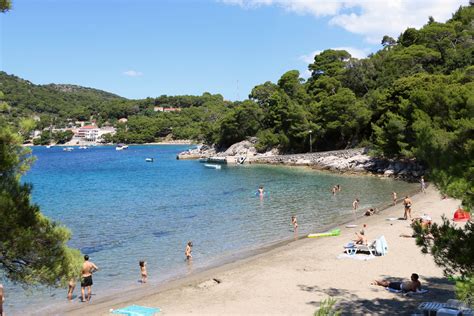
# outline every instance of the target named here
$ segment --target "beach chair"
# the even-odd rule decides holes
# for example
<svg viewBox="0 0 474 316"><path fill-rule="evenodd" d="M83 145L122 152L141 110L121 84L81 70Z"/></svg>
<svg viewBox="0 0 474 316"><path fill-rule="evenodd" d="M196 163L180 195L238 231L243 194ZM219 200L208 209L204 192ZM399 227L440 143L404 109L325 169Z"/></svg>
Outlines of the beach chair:
<svg viewBox="0 0 474 316"><path fill-rule="evenodd" d="M356 245L357 249L356 252L361 251L365 252L369 252L371 256L375 255L376 253L376 244L377 240L373 240L375 241L369 243L366 245Z"/></svg>
<svg viewBox="0 0 474 316"><path fill-rule="evenodd" d="M347 244L344 246L345 252L346 254L350 255L354 255L358 252L361 251L368 252L373 256L376 252L375 248L376 240L375 240L367 245L356 244L352 242Z"/></svg>

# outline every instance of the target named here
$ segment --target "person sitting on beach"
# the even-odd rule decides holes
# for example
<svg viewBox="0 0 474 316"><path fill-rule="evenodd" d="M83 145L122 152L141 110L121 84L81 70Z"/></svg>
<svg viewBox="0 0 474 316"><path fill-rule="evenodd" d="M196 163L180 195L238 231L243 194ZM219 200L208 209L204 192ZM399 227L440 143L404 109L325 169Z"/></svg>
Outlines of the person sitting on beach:
<svg viewBox="0 0 474 316"><path fill-rule="evenodd" d="M147 276L146 261L139 261L140 271L141 277L141 281L142 283L146 283L147 281Z"/></svg>
<svg viewBox="0 0 474 316"><path fill-rule="evenodd" d="M86 301L85 300L85 290L87 287L87 301L90 301L92 293L91 288L93 284L92 275L94 272L99 270L99 269L94 263L89 261L89 257L90 256L86 255L84 257L84 261L81 273L81 294L82 302Z"/></svg>
<svg viewBox="0 0 474 316"><path fill-rule="evenodd" d="M433 235L429 232L429 228L431 228L432 222L432 221L431 217L425 214L426 215L424 215L420 217L414 218L413 217L411 226L414 228L417 224L421 226L422 231L424 232L423 238L428 239L434 239ZM398 235L401 237L408 238L416 238L417 234L414 232L411 234L402 234Z"/></svg>
<svg viewBox="0 0 474 316"><path fill-rule="evenodd" d="M410 200L408 196L405 196L405 199L403 200L404 208L404 220L407 220L408 216L409 217L411 221L411 209L412 203L411 198Z"/></svg>
<svg viewBox="0 0 474 316"><path fill-rule="evenodd" d="M354 239L355 244L367 245L368 244L368 240L365 234L365 229L368 227L366 226L368 225L364 224L362 229L359 232L355 232L356 237L355 241Z"/></svg>
<svg viewBox="0 0 474 316"><path fill-rule="evenodd" d="M76 284L76 278L74 277L70 279L68 283L68 291L67 296L68 300L72 300L73 294Z"/></svg>
<svg viewBox="0 0 474 316"><path fill-rule="evenodd" d="M365 216L370 216L376 214L378 212L377 208L372 208L368 209L365 213Z"/></svg>
<svg viewBox="0 0 474 316"><path fill-rule="evenodd" d="M294 227L294 231L296 232L298 228L298 225L296 216L292 216L291 218L291 222Z"/></svg>
<svg viewBox="0 0 474 316"><path fill-rule="evenodd" d="M186 260L191 260L192 258L192 249L193 245L191 241L190 240L187 244L185 251Z"/></svg>
<svg viewBox="0 0 474 316"><path fill-rule="evenodd" d="M414 273L411 275L411 279L410 281L398 282L391 282L387 280L375 280L370 284L380 286L387 287L391 289L406 292L411 292L409 291L415 292L421 289L421 283L420 283L418 274Z"/></svg>

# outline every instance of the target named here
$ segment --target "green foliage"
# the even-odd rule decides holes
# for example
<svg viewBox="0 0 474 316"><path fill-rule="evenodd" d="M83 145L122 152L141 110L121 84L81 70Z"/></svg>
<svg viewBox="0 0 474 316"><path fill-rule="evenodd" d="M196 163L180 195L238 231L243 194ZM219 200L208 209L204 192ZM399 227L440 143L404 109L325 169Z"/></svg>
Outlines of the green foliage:
<svg viewBox="0 0 474 316"><path fill-rule="evenodd" d="M63 144L68 142L73 138L74 134L71 130L68 130L64 131L58 131L54 133L53 134L53 139L56 143L57 144Z"/></svg>
<svg viewBox="0 0 474 316"><path fill-rule="evenodd" d="M0 0L0 12L6 12L10 10L11 8L11 0Z"/></svg>
<svg viewBox="0 0 474 316"><path fill-rule="evenodd" d="M335 305L337 301L334 299L329 297L321 302L319 309L312 315L317 316L337 316L341 315L341 311L337 310L335 307Z"/></svg>
<svg viewBox="0 0 474 316"><path fill-rule="evenodd" d="M443 224L438 224L434 223L429 229L422 229L420 225L415 225L414 230L417 235L417 245L420 246L423 253L430 253L434 258L436 264L442 267L445 275L451 277L456 275L456 294L458 298L471 306L474 306L474 223L470 221L466 223L464 227L458 227L447 219L443 217Z"/></svg>
<svg viewBox="0 0 474 316"><path fill-rule="evenodd" d="M29 150L21 146L22 139L18 134L11 131L4 122L0 122L0 219L0 261L0 268L5 276L11 280L26 285L38 285L57 286L65 284L70 276L78 276L81 265L80 251L69 248L66 244L70 238L70 232L64 227L50 220L41 214L39 207L30 201L31 185L20 183L20 177L28 168L32 160Z"/></svg>

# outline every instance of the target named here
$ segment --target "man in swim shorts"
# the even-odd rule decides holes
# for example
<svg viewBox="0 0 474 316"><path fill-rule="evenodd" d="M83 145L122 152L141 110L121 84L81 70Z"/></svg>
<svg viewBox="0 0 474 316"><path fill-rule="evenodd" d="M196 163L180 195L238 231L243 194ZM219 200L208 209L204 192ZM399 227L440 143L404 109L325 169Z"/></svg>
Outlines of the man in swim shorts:
<svg viewBox="0 0 474 316"><path fill-rule="evenodd" d="M411 275L411 279L410 281L398 282L391 282L387 280L376 280L371 283L372 285L376 285L390 288L390 289L399 291L408 292L413 291L411 292L416 292L416 291L421 289L421 283L419 282L419 278L418 274L414 273Z"/></svg>
<svg viewBox="0 0 474 316"><path fill-rule="evenodd" d="M92 277L92 273L99 270L99 269L94 263L89 261L89 257L90 256L86 255L84 257L84 261L81 273L81 290L82 302L86 301L85 300L85 290L87 287L87 301L90 301L91 295L91 288L93 284Z"/></svg>

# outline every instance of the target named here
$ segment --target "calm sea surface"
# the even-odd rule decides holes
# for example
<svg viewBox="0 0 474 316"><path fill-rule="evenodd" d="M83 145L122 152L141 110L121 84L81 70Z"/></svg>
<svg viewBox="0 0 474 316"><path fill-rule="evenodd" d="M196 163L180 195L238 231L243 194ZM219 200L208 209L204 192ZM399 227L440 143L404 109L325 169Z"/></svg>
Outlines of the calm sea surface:
<svg viewBox="0 0 474 316"><path fill-rule="evenodd" d="M78 248L100 267L100 271L94 275L94 297L101 297L112 292L140 286L138 260L148 261L149 282L155 285L190 272L184 260L184 249L188 240L193 240L193 271L223 262L237 254L292 237L291 215L297 215L301 234L321 231L325 226L351 219L351 203L355 197L361 197L361 209L390 203L391 191L396 191L401 196L416 189L416 185L394 180L357 176L341 176L298 168L257 165L225 166L220 170L209 169L197 161L176 161L176 154L190 146L131 146L128 150L116 151L114 147L76 148L70 153L58 148L33 147L33 153L38 159L23 180L33 183L33 201L38 203L45 214L69 227L73 234L70 246ZM6 283L7 298L5 306L10 315L22 315L29 312L65 302L66 290L31 290L27 292ZM270 193L261 199L254 194L260 184ZM335 196L329 191L334 184L342 185L342 191ZM154 163L145 162L146 157L154 157ZM79 284L74 294L81 293ZM72 304L79 304L76 298Z"/></svg>

